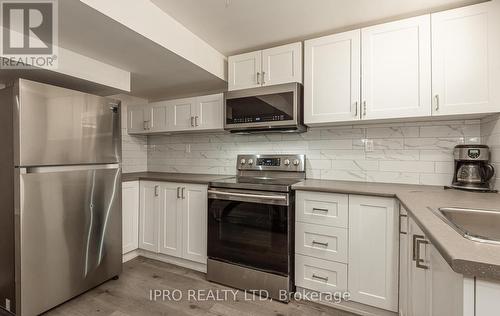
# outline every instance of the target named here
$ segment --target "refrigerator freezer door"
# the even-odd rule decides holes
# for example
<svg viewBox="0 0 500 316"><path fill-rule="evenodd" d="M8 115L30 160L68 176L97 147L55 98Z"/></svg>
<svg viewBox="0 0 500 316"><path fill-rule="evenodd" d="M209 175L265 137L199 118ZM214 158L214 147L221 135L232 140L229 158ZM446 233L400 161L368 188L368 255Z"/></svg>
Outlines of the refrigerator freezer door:
<svg viewBox="0 0 500 316"><path fill-rule="evenodd" d="M20 303L21 315L37 315L121 273L122 250L121 195L121 171L118 165L94 167L102 169L78 169L71 171L68 167L20 169L20 249L20 280L21 284Z"/></svg>
<svg viewBox="0 0 500 316"><path fill-rule="evenodd" d="M91 164L96 163L120 163L121 143L120 116L120 105L118 101L91 95L72 90L57 87L21 79L18 81L17 94L15 98L17 105L17 117L15 121L18 134L15 166L37 166Z"/></svg>

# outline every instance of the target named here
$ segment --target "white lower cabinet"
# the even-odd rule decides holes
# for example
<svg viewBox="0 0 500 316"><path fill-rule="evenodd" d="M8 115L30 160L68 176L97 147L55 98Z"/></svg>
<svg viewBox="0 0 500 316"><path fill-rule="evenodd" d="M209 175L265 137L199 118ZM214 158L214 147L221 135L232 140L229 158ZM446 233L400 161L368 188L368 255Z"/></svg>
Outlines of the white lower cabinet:
<svg viewBox="0 0 500 316"><path fill-rule="evenodd" d="M160 201L159 226L159 252L164 254L178 257L182 257L182 200L179 198L180 196L181 185L174 183L160 183Z"/></svg>
<svg viewBox="0 0 500 316"><path fill-rule="evenodd" d="M347 287L347 265L297 254L295 257L295 271L296 285L305 288L325 293L332 292L339 292L346 291Z"/></svg>
<svg viewBox="0 0 500 316"><path fill-rule="evenodd" d="M208 208L207 186L203 185L189 185L182 188L182 225L179 227L182 227L182 258L202 263L206 263L207 259L207 224Z"/></svg>
<svg viewBox="0 0 500 316"><path fill-rule="evenodd" d="M348 291L352 301L396 312L398 308L398 209L396 199L353 195L298 191L296 200L295 265L296 285L309 290L324 292Z"/></svg>
<svg viewBox="0 0 500 316"><path fill-rule="evenodd" d="M353 301L396 312L398 308L398 263L399 245L398 222L399 209L395 200L391 198L371 197L365 196L349 195L349 280L348 287Z"/></svg>
<svg viewBox="0 0 500 316"><path fill-rule="evenodd" d="M124 182L122 185L122 239L123 248L122 253L125 254L137 249L139 245L139 235L138 231L139 227L139 181L132 181L130 182Z"/></svg>
<svg viewBox="0 0 500 316"><path fill-rule="evenodd" d="M161 182L141 181L140 224L139 234L140 238L139 248L146 250L196 262L206 264L207 222L207 185Z"/></svg>
<svg viewBox="0 0 500 316"><path fill-rule="evenodd" d="M417 316L474 316L474 280L466 278L462 275L454 272L439 252L432 244L424 233L410 216L401 222L401 234L401 249L401 259L400 274L401 278L400 289L400 315Z"/></svg>
<svg viewBox="0 0 500 316"><path fill-rule="evenodd" d="M160 184L155 182L141 181L140 184L140 207L139 230L139 248L142 249L154 252L158 252L158 218L160 210L159 188Z"/></svg>

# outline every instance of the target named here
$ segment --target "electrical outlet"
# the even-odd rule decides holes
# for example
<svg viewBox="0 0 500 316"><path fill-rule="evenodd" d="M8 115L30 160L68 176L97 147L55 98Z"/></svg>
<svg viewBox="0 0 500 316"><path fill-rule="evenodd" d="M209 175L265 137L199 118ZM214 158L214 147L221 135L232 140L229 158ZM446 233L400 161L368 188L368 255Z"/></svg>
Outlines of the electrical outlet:
<svg viewBox="0 0 500 316"><path fill-rule="evenodd" d="M374 145L373 140L369 139L365 139L364 142L365 148L365 152L373 152L374 150Z"/></svg>

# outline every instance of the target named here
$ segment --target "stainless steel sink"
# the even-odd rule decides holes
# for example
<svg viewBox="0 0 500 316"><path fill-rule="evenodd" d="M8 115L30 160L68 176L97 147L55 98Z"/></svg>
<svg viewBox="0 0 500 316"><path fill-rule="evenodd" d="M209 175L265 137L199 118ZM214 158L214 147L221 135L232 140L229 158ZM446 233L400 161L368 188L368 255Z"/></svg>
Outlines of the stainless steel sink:
<svg viewBox="0 0 500 316"><path fill-rule="evenodd" d="M446 207L441 207L437 211L433 210L437 215L464 237L471 240L479 242L496 244L500 245L500 211L494 210L470 209L466 208Z"/></svg>

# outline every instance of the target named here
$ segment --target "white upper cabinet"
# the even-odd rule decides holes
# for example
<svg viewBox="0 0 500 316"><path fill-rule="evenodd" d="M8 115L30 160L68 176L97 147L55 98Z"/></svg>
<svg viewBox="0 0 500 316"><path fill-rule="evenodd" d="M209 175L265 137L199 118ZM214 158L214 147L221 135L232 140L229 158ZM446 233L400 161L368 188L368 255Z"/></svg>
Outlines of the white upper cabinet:
<svg viewBox="0 0 500 316"><path fill-rule="evenodd" d="M447 115L494 112L500 112L500 1L491 1L475 5L437 13L432 15L432 40L433 54L432 58L433 68L432 74L433 88L433 115Z"/></svg>
<svg viewBox="0 0 500 316"><path fill-rule="evenodd" d="M169 130L172 131L182 131L187 130L194 126L195 100L194 98L186 98L184 99L180 99L168 101L167 114Z"/></svg>
<svg viewBox="0 0 500 316"><path fill-rule="evenodd" d="M302 44L300 42L291 44L268 49L262 50L262 62L261 85L273 85L294 82L302 82Z"/></svg>
<svg viewBox="0 0 500 316"><path fill-rule="evenodd" d="M228 91L271 85L293 82L302 82L302 42L290 44L259 51L253 52L228 57L229 76Z"/></svg>
<svg viewBox="0 0 500 316"><path fill-rule="evenodd" d="M431 115L431 44L430 15L416 17L374 26L362 29L362 119L378 119L429 116Z"/></svg>
<svg viewBox="0 0 500 316"><path fill-rule="evenodd" d="M360 88L361 83L360 70L361 64L360 49L360 30L347 32L305 41L304 116L305 124L312 125L344 121L359 120Z"/></svg>
<svg viewBox="0 0 500 316"><path fill-rule="evenodd" d="M399 238L398 225L399 209L395 200L390 198L349 195L349 254L348 277L348 289L351 294L351 300L365 304L396 312L398 311L398 272Z"/></svg>
<svg viewBox="0 0 500 316"><path fill-rule="evenodd" d="M223 114L224 98L222 93L210 95L150 103L146 106L137 106L129 107L128 112L128 124L127 126L129 134L139 134L164 133L181 132L201 130L223 130Z"/></svg>
<svg viewBox="0 0 500 316"><path fill-rule="evenodd" d="M201 130L215 130L223 128L223 94L215 94L213 95L209 95L196 98L195 111L195 119L194 124L196 129Z"/></svg>
<svg viewBox="0 0 500 316"><path fill-rule="evenodd" d="M261 86L261 72L262 52L260 51L248 53L228 57L229 76L228 90L234 90L250 88Z"/></svg>
<svg viewBox="0 0 500 316"><path fill-rule="evenodd" d="M149 104L150 110L150 123L149 132L159 132L167 130L168 126L167 125L167 107L166 102L157 102Z"/></svg>
<svg viewBox="0 0 500 316"><path fill-rule="evenodd" d="M139 105L135 106L129 106L127 109L127 127L128 133L134 134L135 133L144 133L148 132L148 129L150 125L150 119L149 106L142 106Z"/></svg>

